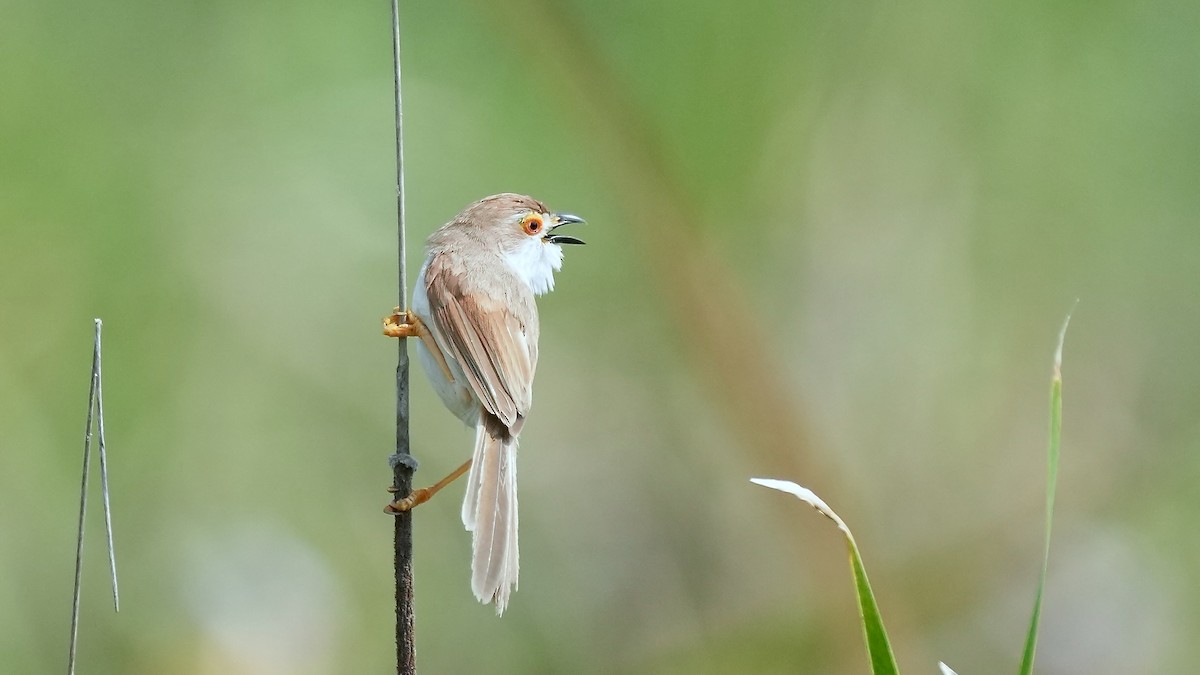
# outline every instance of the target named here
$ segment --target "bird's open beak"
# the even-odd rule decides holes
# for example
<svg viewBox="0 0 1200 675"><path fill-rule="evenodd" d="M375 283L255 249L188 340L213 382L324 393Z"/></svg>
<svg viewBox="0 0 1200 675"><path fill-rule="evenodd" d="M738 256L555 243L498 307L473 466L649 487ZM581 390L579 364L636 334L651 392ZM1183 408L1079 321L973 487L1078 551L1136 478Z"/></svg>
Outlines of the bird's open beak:
<svg viewBox="0 0 1200 675"><path fill-rule="evenodd" d="M574 244L583 245L585 242L577 238L565 235L555 235L551 233L562 225L587 222L583 218L569 213L553 213L551 217L553 224L545 238L549 243L562 244Z"/></svg>

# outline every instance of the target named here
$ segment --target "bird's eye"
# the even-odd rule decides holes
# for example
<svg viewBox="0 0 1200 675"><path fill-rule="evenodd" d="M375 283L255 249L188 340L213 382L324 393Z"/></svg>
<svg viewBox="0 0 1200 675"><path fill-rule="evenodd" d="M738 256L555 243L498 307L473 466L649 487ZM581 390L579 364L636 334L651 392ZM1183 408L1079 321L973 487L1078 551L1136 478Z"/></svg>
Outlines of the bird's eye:
<svg viewBox="0 0 1200 675"><path fill-rule="evenodd" d="M529 235L537 235L542 231L544 223L542 217L536 214L530 214L523 219L522 223L522 227L525 233Z"/></svg>

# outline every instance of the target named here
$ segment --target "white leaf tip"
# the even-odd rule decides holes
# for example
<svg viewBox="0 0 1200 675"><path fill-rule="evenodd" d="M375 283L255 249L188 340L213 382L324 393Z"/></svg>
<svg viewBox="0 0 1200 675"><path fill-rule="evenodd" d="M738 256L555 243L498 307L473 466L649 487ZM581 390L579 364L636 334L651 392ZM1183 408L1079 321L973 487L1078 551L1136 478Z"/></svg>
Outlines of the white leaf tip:
<svg viewBox="0 0 1200 675"><path fill-rule="evenodd" d="M954 671L943 662L939 662L939 668L942 675L958 675Z"/></svg>
<svg viewBox="0 0 1200 675"><path fill-rule="evenodd" d="M834 521L837 526L848 538L852 538L850 531L842 519L818 496L810 490L791 481L761 478L751 478L750 481L754 484L792 494L817 510L822 514Z"/></svg>
<svg viewBox="0 0 1200 675"><path fill-rule="evenodd" d="M1061 379L1061 370L1063 346L1064 346L1066 333L1072 316L1079 302L1079 298L1076 299L1066 316L1058 336L1058 340L1054 357L1054 375L1056 379Z"/></svg>
<svg viewBox="0 0 1200 675"><path fill-rule="evenodd" d="M791 481L787 481L775 479L763 478L751 478L750 482L757 485L787 492L791 492L796 488L804 489Z"/></svg>

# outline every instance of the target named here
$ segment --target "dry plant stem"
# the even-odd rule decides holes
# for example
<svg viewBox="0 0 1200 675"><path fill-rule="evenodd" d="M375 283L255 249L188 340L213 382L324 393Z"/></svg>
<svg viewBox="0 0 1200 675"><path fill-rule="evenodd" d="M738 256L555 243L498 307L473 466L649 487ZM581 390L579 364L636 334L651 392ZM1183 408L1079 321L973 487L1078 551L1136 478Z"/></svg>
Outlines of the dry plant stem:
<svg viewBox="0 0 1200 675"><path fill-rule="evenodd" d="M413 599L412 532L412 514L407 511L394 516L395 641L397 653L397 674L412 675L416 673ZM399 11L398 0L391 0L394 75L397 194L398 272L399 311L405 309L407 296L406 263L405 190L403 156L403 119L401 89L401 61ZM396 376L396 453L389 459L393 472L393 490L398 494L408 495L412 487L412 476L417 464L410 454L409 360L406 340L399 340Z"/></svg>
<svg viewBox="0 0 1200 675"><path fill-rule="evenodd" d="M70 635L68 674L73 675L77 658L78 623L81 600L81 580L85 525L93 428L97 429L101 469L104 513L115 611L119 611L119 596L112 530L104 433L101 364L101 341L102 321L95 318L94 346L85 429L84 452L80 494L80 506L77 533L77 540Z"/></svg>
<svg viewBox="0 0 1200 675"><path fill-rule="evenodd" d="M120 608L111 513L111 507L108 474L108 464L105 438L102 366L102 353L100 342L101 321L96 318L96 337L94 362L95 376L96 425L98 439L98 449L100 465L103 512L105 522L107 547L115 612L119 612Z"/></svg>
<svg viewBox="0 0 1200 675"><path fill-rule="evenodd" d="M80 494L80 503L78 524L72 611L70 629L70 644L68 673L72 675L75 671L77 648L78 623L81 595L81 583L82 561L88 488L88 477L90 464L93 422L95 410L96 382L99 373L96 367L97 351L93 352L93 365L89 387L88 408L85 431L83 464Z"/></svg>

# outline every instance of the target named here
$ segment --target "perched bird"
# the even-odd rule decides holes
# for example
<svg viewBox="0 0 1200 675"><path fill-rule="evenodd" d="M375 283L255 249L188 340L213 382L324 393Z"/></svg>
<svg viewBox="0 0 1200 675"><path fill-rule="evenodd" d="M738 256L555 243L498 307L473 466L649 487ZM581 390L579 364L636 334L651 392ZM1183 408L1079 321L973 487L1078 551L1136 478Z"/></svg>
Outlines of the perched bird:
<svg viewBox="0 0 1200 675"><path fill-rule="evenodd" d="M473 533L472 590L481 603L494 602L498 614L502 614L519 577L516 466L517 441L532 403L532 385L538 357L539 320L534 297L554 289L554 273L562 267L562 244L584 244L580 239L556 233L561 225L584 222L575 215L550 212L544 204L528 196L506 193L487 197L471 204L427 239L427 255L416 282L411 311L395 312L384 320L384 334L394 337L420 337L418 352L426 374L446 407L477 433L472 458L444 480L392 503L387 509L394 513L412 509L469 469L461 516L465 528Z"/></svg>

